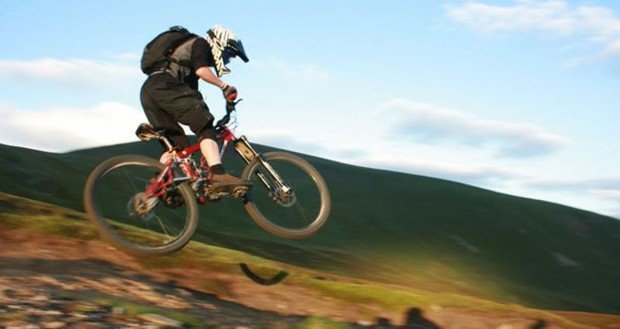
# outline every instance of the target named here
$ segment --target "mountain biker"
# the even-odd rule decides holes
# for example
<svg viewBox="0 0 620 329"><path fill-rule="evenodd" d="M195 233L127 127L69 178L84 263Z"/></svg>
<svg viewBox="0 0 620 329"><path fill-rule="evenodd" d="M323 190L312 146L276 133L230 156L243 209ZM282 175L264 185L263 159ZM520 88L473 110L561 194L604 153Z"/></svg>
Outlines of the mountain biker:
<svg viewBox="0 0 620 329"><path fill-rule="evenodd" d="M238 186L250 183L227 173L222 165L216 140L216 133L213 123L214 119L198 89L198 80L201 79L221 89L225 98L229 101L234 101L237 96L237 89L221 80L222 75L231 72L226 66L231 58L238 57L245 62L249 61L241 42L231 30L221 25L216 25L207 31L204 37L194 35L176 47L170 54L166 65L150 73L141 89L140 96L142 106L149 122L158 130L165 129L166 135L177 151L189 146L188 139L179 123L186 125L198 136L201 151L210 169L212 182L216 184ZM174 155L169 152L164 152L159 160L164 163Z"/></svg>

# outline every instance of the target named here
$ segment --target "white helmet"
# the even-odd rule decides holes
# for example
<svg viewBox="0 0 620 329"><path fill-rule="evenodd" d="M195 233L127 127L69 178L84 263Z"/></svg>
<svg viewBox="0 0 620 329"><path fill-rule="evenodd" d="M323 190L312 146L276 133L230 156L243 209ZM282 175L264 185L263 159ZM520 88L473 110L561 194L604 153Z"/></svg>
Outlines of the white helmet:
<svg viewBox="0 0 620 329"><path fill-rule="evenodd" d="M215 66L218 76L220 77L225 74L231 72L225 65L229 63L230 59L238 56L245 62L249 61L240 39L236 35L236 34L226 27L220 25L216 25L207 31L205 38L210 45L212 54L215 61Z"/></svg>

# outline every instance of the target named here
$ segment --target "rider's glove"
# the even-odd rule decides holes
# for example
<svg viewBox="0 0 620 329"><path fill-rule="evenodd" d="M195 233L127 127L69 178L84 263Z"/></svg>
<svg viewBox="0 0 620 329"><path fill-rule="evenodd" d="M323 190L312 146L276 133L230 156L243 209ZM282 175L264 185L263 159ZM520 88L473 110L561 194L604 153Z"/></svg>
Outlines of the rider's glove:
<svg viewBox="0 0 620 329"><path fill-rule="evenodd" d="M237 90L234 86L228 85L227 85L221 90L223 90L223 94L226 100L229 101L234 101L237 97Z"/></svg>

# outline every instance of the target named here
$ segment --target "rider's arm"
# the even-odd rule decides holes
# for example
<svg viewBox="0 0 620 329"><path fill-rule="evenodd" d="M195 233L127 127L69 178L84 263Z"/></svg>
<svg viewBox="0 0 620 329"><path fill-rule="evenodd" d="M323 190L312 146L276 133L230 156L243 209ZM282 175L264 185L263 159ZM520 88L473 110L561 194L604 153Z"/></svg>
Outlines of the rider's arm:
<svg viewBox="0 0 620 329"><path fill-rule="evenodd" d="M213 57L210 50L210 46L205 39L200 37L192 44L191 57L192 64L195 69L195 74L200 78L205 81L218 87L223 90L226 86L226 83L219 79L217 75L212 71L211 67L215 65Z"/></svg>
<svg viewBox="0 0 620 329"><path fill-rule="evenodd" d="M197 76L205 81L218 87L222 89L226 88L227 84L217 77L217 76L212 70L210 67L205 66L198 68L195 72Z"/></svg>

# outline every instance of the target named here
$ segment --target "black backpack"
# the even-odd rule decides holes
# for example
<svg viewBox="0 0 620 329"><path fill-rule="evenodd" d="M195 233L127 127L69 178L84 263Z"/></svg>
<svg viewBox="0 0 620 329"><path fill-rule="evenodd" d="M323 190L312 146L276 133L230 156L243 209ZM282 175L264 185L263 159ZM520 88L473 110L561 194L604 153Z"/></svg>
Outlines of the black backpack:
<svg viewBox="0 0 620 329"><path fill-rule="evenodd" d="M141 69L147 75L153 72L166 69L171 61L170 56L177 47L187 40L197 36L181 26L173 26L167 31L161 33L145 46L141 60Z"/></svg>

